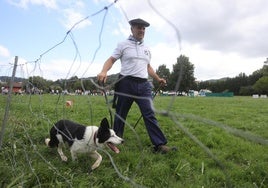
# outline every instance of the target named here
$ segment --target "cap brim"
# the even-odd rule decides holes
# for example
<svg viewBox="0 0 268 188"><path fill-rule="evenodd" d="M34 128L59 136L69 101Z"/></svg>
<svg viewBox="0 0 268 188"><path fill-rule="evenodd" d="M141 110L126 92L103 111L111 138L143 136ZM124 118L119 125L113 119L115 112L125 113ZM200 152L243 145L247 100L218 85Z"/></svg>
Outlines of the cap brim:
<svg viewBox="0 0 268 188"><path fill-rule="evenodd" d="M149 23L141 19L133 19L135 20L130 20L129 23L131 26L138 25L145 26L143 27L148 27L151 25Z"/></svg>

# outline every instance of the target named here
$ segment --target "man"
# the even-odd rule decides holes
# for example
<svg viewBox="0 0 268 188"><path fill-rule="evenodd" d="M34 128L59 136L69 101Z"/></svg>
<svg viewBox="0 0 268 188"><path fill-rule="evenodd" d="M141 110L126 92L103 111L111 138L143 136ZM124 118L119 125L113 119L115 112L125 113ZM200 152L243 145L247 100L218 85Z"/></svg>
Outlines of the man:
<svg viewBox="0 0 268 188"><path fill-rule="evenodd" d="M132 35L129 36L128 39L118 44L111 57L107 59L101 71L97 77L99 82L106 82L107 77L107 73L119 58L121 62L120 81L116 85L117 100L116 109L116 113L114 123L114 130L118 136L122 137L123 135L125 122L121 120L125 120L133 102L137 103L142 114L148 134L156 152L165 153L175 149L166 146L167 142L166 138L158 125L153 108L151 90L152 92L152 85L147 81L149 75L161 84L166 84L166 80L158 76L150 65L151 55L150 51L146 45L145 47L143 39L145 32L145 28L149 27L149 23L141 19L134 19L130 21Z"/></svg>

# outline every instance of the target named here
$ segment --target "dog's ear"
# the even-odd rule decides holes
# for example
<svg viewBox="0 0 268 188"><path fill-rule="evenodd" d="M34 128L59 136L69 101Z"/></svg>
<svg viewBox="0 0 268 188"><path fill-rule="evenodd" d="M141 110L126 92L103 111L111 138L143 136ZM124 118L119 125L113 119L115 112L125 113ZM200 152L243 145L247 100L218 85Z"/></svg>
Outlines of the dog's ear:
<svg viewBox="0 0 268 188"><path fill-rule="evenodd" d="M107 119L108 118L103 118L100 125L102 127L109 129L109 123Z"/></svg>
<svg viewBox="0 0 268 188"><path fill-rule="evenodd" d="M103 143L110 138L109 122L108 122L107 118L103 118L103 120L101 122L100 126L98 130L97 137L99 139L99 143Z"/></svg>

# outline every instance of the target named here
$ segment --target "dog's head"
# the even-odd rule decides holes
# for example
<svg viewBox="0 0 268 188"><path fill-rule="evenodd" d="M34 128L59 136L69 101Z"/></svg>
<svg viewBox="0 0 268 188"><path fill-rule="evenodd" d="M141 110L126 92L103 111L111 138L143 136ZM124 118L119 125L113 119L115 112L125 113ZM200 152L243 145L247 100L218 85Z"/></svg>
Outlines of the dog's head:
<svg viewBox="0 0 268 188"><path fill-rule="evenodd" d="M109 127L109 123L107 119L108 118L103 118L103 120L102 120L96 136L97 142L99 144L103 144L110 148L110 149L116 153L118 153L121 151L115 146L124 142L124 140L115 134L114 130L110 129Z"/></svg>

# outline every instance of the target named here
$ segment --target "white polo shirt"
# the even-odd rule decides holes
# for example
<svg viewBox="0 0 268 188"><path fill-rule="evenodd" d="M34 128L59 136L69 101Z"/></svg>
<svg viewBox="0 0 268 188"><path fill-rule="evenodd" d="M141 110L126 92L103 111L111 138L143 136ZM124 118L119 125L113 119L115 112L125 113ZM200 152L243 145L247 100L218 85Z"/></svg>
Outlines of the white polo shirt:
<svg viewBox="0 0 268 188"><path fill-rule="evenodd" d="M121 63L121 69L120 74L124 76L131 76L148 79L148 71L147 67L150 62L151 58L151 54L149 48L142 42L135 41L133 40L128 39L118 44L112 55L115 59L120 59Z"/></svg>

